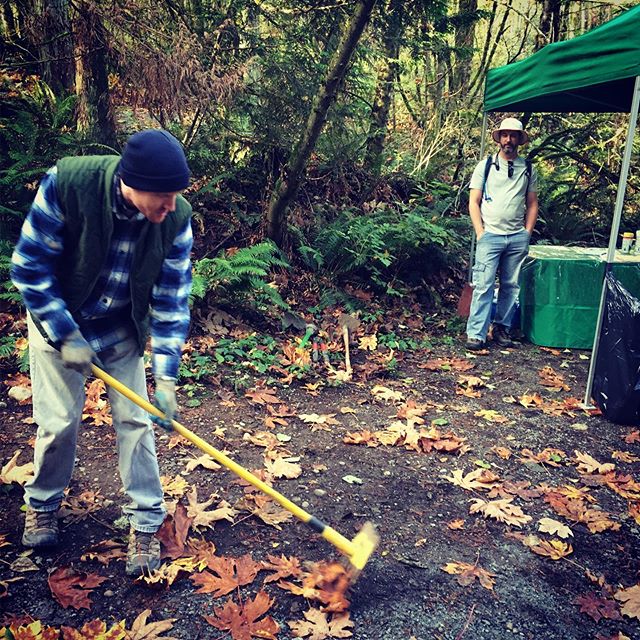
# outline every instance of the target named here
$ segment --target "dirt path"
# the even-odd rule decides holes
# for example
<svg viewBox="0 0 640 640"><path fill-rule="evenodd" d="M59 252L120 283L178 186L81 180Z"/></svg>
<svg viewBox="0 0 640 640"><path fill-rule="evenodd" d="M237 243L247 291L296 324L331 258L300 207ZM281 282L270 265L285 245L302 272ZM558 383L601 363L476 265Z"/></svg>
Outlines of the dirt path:
<svg viewBox="0 0 640 640"><path fill-rule="evenodd" d="M350 594L351 629L356 640L442 639L450 640L638 638L639 542L639 444L630 427L615 425L581 411L569 398L582 397L588 362L581 351L550 352L528 345L505 353L496 349L471 359L459 345L440 345L430 353L418 351L405 355L393 376L376 377L368 373L363 353L355 353L355 381L335 386L296 383L274 391L279 402L257 403L247 396L230 394L226 387L211 387L199 406L183 409L181 422L250 469L265 469L265 456L301 466L299 477L273 479L275 487L351 539L366 519L377 525L382 542ZM96 618L111 624L125 618L128 627L144 609L152 609L150 620L176 619L166 636L185 639L231 637L202 618L232 597L245 603L263 588L274 601L268 613L280 627L277 639L295 638L288 622L302 619L305 611L318 605L265 580L268 573L262 570L252 582L219 599L202 592L186 573L169 586L151 588L126 579L122 561L80 560L91 546L107 538L118 542L121 503L113 437L109 426L84 426L70 498L92 491L71 511L58 550L30 555L32 572L15 570L23 517L20 511L22 490L16 485L0 485L1 534L5 542L0 577L0 606L15 616L29 616L51 626L79 626ZM158 449L162 473L173 480L166 500L178 500L177 478L184 481L182 504L194 486L200 505L213 492L212 510L223 500L238 509L231 521L220 520L189 534L215 543L217 554L236 558L248 553L257 561L284 554L308 563L337 558L337 552L302 525L291 520L272 527L246 510L246 491L227 471L185 467L201 453L160 433ZM67 566L106 578L90 595L90 609L65 609L53 598L47 582L48 572ZM24 450L17 464L28 463L34 427L24 423L31 408L5 397L0 436L0 461L4 466L18 448ZM560 523L565 538L539 530L543 517Z"/></svg>

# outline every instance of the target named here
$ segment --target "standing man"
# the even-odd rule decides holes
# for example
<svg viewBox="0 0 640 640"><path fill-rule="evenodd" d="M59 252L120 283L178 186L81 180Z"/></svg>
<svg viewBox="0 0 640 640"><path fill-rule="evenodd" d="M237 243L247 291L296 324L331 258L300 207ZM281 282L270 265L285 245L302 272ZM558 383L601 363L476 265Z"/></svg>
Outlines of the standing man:
<svg viewBox="0 0 640 640"><path fill-rule="evenodd" d="M500 280L496 310L493 327L493 340L502 347L514 346L510 336L510 326L519 292L518 279L522 263L527 255L531 236L538 216L537 177L530 163L517 155L519 145L528 143L529 137L520 121L514 118L506 118L492 134L493 140L500 146L497 154L479 162L474 171L470 185L469 212L477 240L475 262L473 268L473 294L467 328L466 348L470 350L484 349L489 326L497 271Z"/></svg>
<svg viewBox="0 0 640 640"><path fill-rule="evenodd" d="M85 399L85 379L94 361L142 397L148 397L142 356L150 329L156 405L165 413L167 429L177 410L175 389L180 355L189 325L188 297L191 285L191 207L180 194L188 185L190 174L181 144L164 130L145 130L130 137L122 156L63 157L43 178L13 254L11 276L27 307L34 419L38 426L34 455L35 475L25 486L26 517L22 542L27 547L50 547L59 542L57 513L74 468L77 435ZM160 566L160 544L155 534L166 517L153 434L148 414L111 388L109 396L116 435L120 475L129 503L124 509L131 525L125 573L135 577Z"/></svg>

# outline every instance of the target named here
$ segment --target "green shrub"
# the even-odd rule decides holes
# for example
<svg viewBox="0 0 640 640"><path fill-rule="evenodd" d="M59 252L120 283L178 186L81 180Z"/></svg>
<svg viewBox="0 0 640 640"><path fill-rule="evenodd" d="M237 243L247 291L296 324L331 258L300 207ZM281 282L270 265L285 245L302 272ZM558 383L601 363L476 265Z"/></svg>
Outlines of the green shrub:
<svg viewBox="0 0 640 640"><path fill-rule="evenodd" d="M204 258L194 263L193 274L192 299L193 304L210 296L220 301L241 301L262 310L274 305L282 309L289 309L276 288L266 280L274 267L289 268L289 264L275 244L268 240L256 245L239 249L234 252L222 252L217 258Z"/></svg>

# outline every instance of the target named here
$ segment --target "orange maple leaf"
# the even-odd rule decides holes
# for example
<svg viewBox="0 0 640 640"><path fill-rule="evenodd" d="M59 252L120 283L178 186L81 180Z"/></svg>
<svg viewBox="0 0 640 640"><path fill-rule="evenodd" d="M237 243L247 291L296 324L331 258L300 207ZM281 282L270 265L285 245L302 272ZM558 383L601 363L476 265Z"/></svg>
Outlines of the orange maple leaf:
<svg viewBox="0 0 640 640"><path fill-rule="evenodd" d="M206 566L212 571L207 571L191 576L192 583L200 586L196 593L211 593L216 597L220 597L229 593L238 587L253 582L258 572L263 566L259 563L255 562L248 553L238 558L215 556L209 559Z"/></svg>
<svg viewBox="0 0 640 640"><path fill-rule="evenodd" d="M93 589L106 580L106 578L93 573L88 573L76 571L69 567L60 567L51 573L48 579L48 583L53 596L64 609L71 607L75 609L90 608L91 604L89 597Z"/></svg>
<svg viewBox="0 0 640 640"><path fill-rule="evenodd" d="M245 393L245 397L249 398L252 402L263 405L272 404L283 404L283 401L277 398L275 389L264 387L256 387L256 388L249 390Z"/></svg>
<svg viewBox="0 0 640 640"><path fill-rule="evenodd" d="M271 616L262 617L269 609L274 601L263 591L259 591L253 600L249 599L243 603L238 604L232 599L228 600L223 606L214 608L214 616L204 616L205 620L214 627L220 630L229 632L234 640L249 640L254 637L266 640L277 640L277 634L280 628Z"/></svg>
<svg viewBox="0 0 640 640"><path fill-rule="evenodd" d="M279 557L272 555L267 555L269 562L263 562L262 565L263 569L275 572L266 578L264 582L266 583L275 581L287 577L291 576L295 578L299 577L302 573L300 562L296 557L292 556L288 558L283 554Z"/></svg>
<svg viewBox="0 0 640 640"><path fill-rule="evenodd" d="M158 538L162 544L162 558L168 557L176 559L184 555L185 543L193 519L188 517L186 507L179 502L173 515L169 515L164 521L157 534Z"/></svg>

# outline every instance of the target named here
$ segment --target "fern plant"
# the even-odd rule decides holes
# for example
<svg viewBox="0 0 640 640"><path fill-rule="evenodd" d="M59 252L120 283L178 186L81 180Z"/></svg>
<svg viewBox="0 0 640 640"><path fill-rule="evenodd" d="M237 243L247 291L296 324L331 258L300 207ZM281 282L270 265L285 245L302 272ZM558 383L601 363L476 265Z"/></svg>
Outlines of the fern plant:
<svg viewBox="0 0 640 640"><path fill-rule="evenodd" d="M275 287L268 282L268 276L274 268L291 268L276 245L270 241L264 241L258 244L233 251L222 252L216 258L206 258L196 261L193 268L192 303L195 304L209 296L222 300L234 301L238 298L261 309L274 306L284 309L290 308Z"/></svg>

